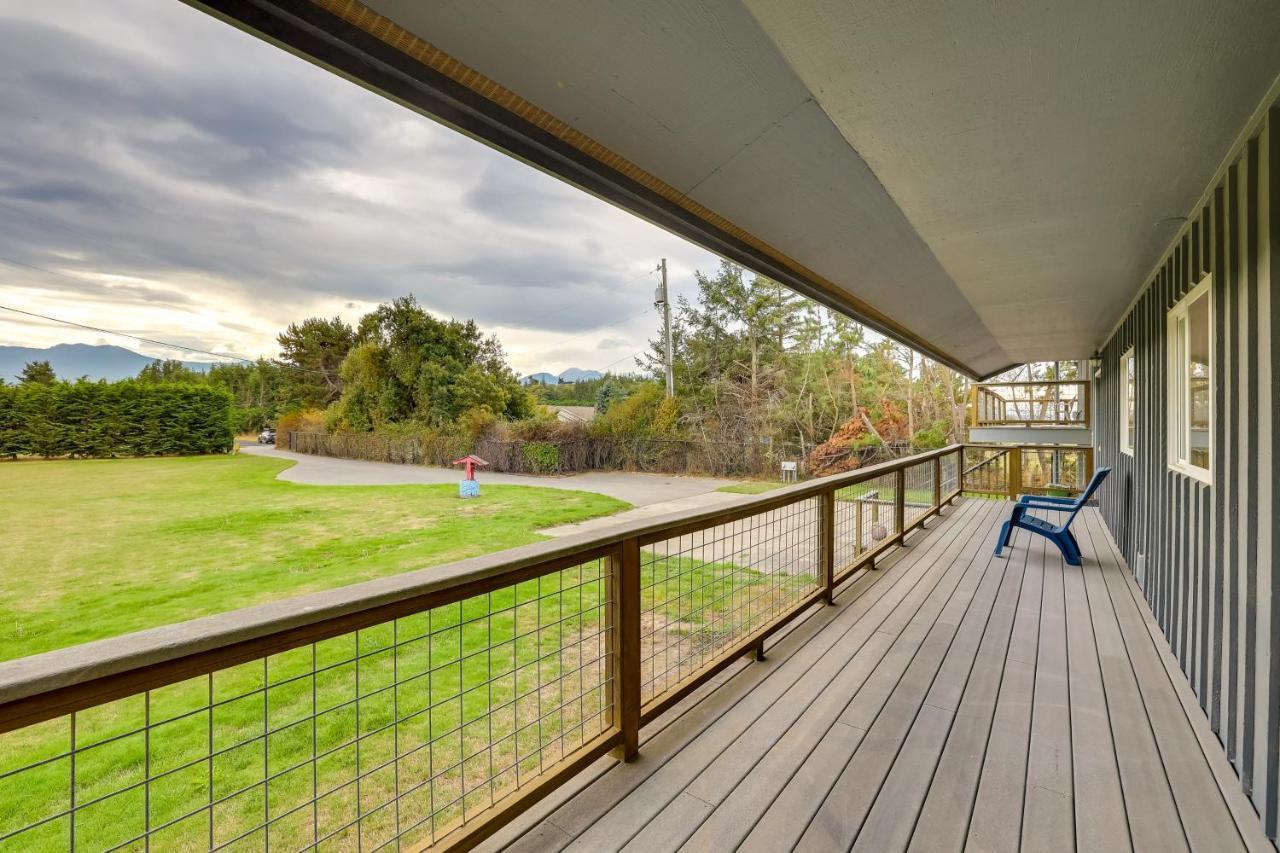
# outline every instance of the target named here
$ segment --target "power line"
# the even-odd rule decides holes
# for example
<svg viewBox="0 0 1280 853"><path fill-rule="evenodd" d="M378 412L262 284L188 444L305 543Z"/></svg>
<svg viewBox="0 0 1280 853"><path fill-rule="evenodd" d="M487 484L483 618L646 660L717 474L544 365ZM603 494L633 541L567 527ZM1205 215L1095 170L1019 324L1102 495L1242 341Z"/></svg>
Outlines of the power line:
<svg viewBox="0 0 1280 853"><path fill-rule="evenodd" d="M256 364L257 360L231 354L205 350L161 340L148 338L119 331L89 325L0 304L0 310L6 311L81 329L95 332L123 337L156 346L170 348L190 353L232 360L251 365ZM292 365L274 360L267 360L281 368L330 377L333 372Z"/></svg>

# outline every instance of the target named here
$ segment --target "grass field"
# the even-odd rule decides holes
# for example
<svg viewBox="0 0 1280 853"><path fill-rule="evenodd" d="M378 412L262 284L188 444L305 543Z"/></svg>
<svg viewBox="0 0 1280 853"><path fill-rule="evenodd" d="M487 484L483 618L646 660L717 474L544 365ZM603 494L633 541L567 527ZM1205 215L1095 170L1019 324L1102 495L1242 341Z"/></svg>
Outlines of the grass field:
<svg viewBox="0 0 1280 853"><path fill-rule="evenodd" d="M539 540L538 529L620 511L629 505L606 496L569 490L487 485L480 500L460 501L454 485L371 486L303 486L275 479L292 462L244 455L174 459L96 460L0 463L0 491L5 542L0 554L0 661L110 636L452 561Z"/></svg>
<svg viewBox="0 0 1280 853"><path fill-rule="evenodd" d="M141 849L149 832L152 849L197 850L229 843L234 849L300 849L323 840L325 849L375 849L418 820L406 840L415 842L492 801L605 728L609 676L602 633L607 620L605 568L595 561L493 593L134 697L0 737L0 849L55 851L69 847ZM542 527L614 511L626 505L606 497L554 489L488 486L481 500L460 502L452 486L314 487L276 481L284 462L250 456L201 459L26 463L0 467L0 493L16 536L0 557L0 605L15 616L4 627L0 656L10 657L532 542ZM699 657L766 620L775 607L812 589L812 576L769 576L726 562L713 564L644 554L642 608L653 616L645 671ZM75 822L66 814L74 795Z"/></svg>

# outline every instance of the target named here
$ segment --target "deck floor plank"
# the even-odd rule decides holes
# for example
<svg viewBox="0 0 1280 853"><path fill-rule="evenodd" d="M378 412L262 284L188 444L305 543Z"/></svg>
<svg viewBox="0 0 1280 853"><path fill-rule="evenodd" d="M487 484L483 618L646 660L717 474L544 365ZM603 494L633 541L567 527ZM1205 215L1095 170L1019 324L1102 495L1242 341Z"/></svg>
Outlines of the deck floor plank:
<svg viewBox="0 0 1280 853"><path fill-rule="evenodd" d="M947 531L958 540L968 539L973 531L964 524L971 512L958 511L937 541L921 542L899 553L906 555L914 549L921 560L901 560L879 571L894 571L894 577L885 577L875 586L881 589L881 598L863 603L861 596L840 609L828 628L789 657L774 649L760 669L769 669L769 676L735 699L702 734L655 769L642 766L647 757L620 769L623 775L644 778L611 807L608 826L594 822L570 845L569 850L612 850L643 830L695 777L730 746L745 731L783 697L789 688L806 677L829 654L848 654L851 658L882 621L898 613L899 622L909 622L917 611L917 597L925 595L939 579L938 573L929 573L928 550L948 544ZM942 570L951 568L949 561L940 561ZM570 829L560 820L555 821L561 828ZM912 603L905 607L898 606L905 601Z"/></svg>
<svg viewBox="0 0 1280 853"><path fill-rule="evenodd" d="M1025 786L1021 849L1033 853L1071 849L1075 841L1075 818L1072 750L1063 559L1042 536L1025 545L1040 558L1031 562L1042 572L1043 590L1030 738Z"/></svg>
<svg viewBox="0 0 1280 853"><path fill-rule="evenodd" d="M1146 703L1151 726L1189 845L1193 851L1222 851L1225 839L1233 837L1234 846L1243 847L1243 838L1216 782L1208 789L1204 783L1213 778L1206 758L1169 680L1156 647L1124 579L1117 570L1103 573L1119 620L1121 633ZM1095 548L1099 548L1098 533L1096 527L1093 531ZM1111 553L1104 546L1103 553Z"/></svg>
<svg viewBox="0 0 1280 853"><path fill-rule="evenodd" d="M852 756L860 749L866 735L919 650L931 624L960 583L961 576L956 571L970 566L966 559L972 560L982 548L982 537L970 537L949 570L951 579L947 586L938 588L938 594L924 603L899 630L890 649L860 689L845 699L838 721L853 732L843 737L824 737L819 740L795 777L787 780L784 787L755 824L740 849L767 851L789 848L797 843Z"/></svg>
<svg viewBox="0 0 1280 853"><path fill-rule="evenodd" d="M1128 853L1131 849L1128 820L1116 757L1106 692L1104 688L1093 621L1082 569L1064 571L1064 590L1070 696L1070 718L1077 849L1111 853Z"/></svg>
<svg viewBox="0 0 1280 853"><path fill-rule="evenodd" d="M1082 571L1108 706L1110 723L1113 729L1120 789L1123 793L1131 843L1135 850L1165 850L1173 852L1187 849L1186 839L1149 720L1146 707L1123 638L1102 568L1097 561L1087 559ZM1098 545L1089 525L1083 525L1082 547L1093 553Z"/></svg>
<svg viewBox="0 0 1280 853"><path fill-rule="evenodd" d="M839 673L831 680L817 673L822 690L805 705L787 704L792 722L782 731L748 733L693 782L689 790L720 804L713 819L697 829L685 848L691 850L721 850L739 843L761 815L761 804L777 797L796 767L804 763L812 750L825 743L836 748L856 746L866 729L838 718L848 710L848 697L887 697L889 686L886 672L901 671L906 662L896 664L920 644L915 635L923 629L918 618L954 586L947 585L947 575L938 574L939 582L928 591L923 603L905 600L878 627L860 654L845 662ZM962 531L943 549L920 559L940 561L953 575L957 573L955 555L974 551L979 545L971 530ZM796 785L800 791L810 791L816 781L812 775ZM832 780L840 769L835 765ZM819 756L818 767L825 766Z"/></svg>
<svg viewBox="0 0 1280 853"><path fill-rule="evenodd" d="M983 759L979 782L966 840L966 849L982 851L1013 851L1019 848L1024 802L1026 766L1030 740L1032 706L1043 594L1043 573L1035 566L1036 548L1025 548L1024 581L1006 658L1003 678L997 699L991 733Z"/></svg>
<svg viewBox="0 0 1280 853"><path fill-rule="evenodd" d="M907 849L921 853L929 853L960 850L964 847L1005 667L1006 658L1017 619L1024 585L1027 552L1010 554L1005 586L997 602L950 731L932 777Z"/></svg>
<svg viewBox="0 0 1280 853"><path fill-rule="evenodd" d="M979 552L973 556L970 566L954 594L937 617L907 668L839 778L824 800L798 845L799 850L848 850L854 844L883 784L897 760L937 678L945 658L954 646L962 625L971 624L982 611L984 600L988 612L1001 578L1003 564L986 554ZM935 733L949 723L952 712L934 708L926 715L927 729Z"/></svg>
<svg viewBox="0 0 1280 853"><path fill-rule="evenodd" d="M922 809L941 756L954 724L962 698L972 681L981 651L992 633L1007 637L1014 615L1023 572L1008 561L988 556L987 589L974 599L899 752L854 843L853 849L870 852L906 850L911 842L916 820Z"/></svg>
<svg viewBox="0 0 1280 853"><path fill-rule="evenodd" d="M1207 753L1217 744L1153 621L1096 510L1082 512L1074 527L1086 557L1084 568L1069 567L1044 539L1023 534L1001 560L989 555L1008 504L969 498L847 587L834 607L820 607L770 645L766 662L741 665L646 728L638 761L611 765L609 759L481 847L487 850L755 850L996 851L1085 849L1110 851L1267 849L1260 829L1223 756Z"/></svg>

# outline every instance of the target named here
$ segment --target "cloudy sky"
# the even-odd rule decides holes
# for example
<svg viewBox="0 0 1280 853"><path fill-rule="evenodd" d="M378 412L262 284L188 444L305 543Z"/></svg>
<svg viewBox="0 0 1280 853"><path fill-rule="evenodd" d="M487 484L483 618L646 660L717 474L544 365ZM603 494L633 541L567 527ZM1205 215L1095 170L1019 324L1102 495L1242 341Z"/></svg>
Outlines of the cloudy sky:
<svg viewBox="0 0 1280 853"><path fill-rule="evenodd" d="M653 266L666 255L674 293L691 291L693 269L714 269L717 258L659 229L173 0L48 0L42 3L0 1L0 304L185 345L249 356L275 356L274 334L290 321L317 315L355 318L379 302L410 292L440 316L471 317L500 336L518 373L571 367L627 369L656 327ZM62 342L116 343L157 356L180 354L0 312L0 343L40 347Z"/></svg>

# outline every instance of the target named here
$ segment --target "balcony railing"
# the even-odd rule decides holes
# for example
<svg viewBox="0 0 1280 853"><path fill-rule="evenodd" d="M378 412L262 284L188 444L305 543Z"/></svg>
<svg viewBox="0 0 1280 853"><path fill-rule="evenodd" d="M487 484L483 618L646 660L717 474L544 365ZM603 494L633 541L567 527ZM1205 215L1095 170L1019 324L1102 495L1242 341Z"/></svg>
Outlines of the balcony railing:
<svg viewBox="0 0 1280 853"><path fill-rule="evenodd" d="M1093 476L1093 448L1087 445L1019 446L978 445L966 444L964 448L963 492L1015 499L1018 494L1041 494L1073 496L1081 492Z"/></svg>
<svg viewBox="0 0 1280 853"><path fill-rule="evenodd" d="M1046 381L983 383L972 387L970 402L970 425L975 427L1020 425L1025 426L1053 425L1058 426L1089 426L1091 413L1090 385L1087 381L1065 380Z"/></svg>
<svg viewBox="0 0 1280 853"><path fill-rule="evenodd" d="M639 728L742 656L761 653L766 638L860 572L874 569L877 558L959 495L964 449L955 445L755 497L733 507L621 526L605 533L554 540L443 566L0 664L0 845L17 849L220 849L228 847L470 847L611 750L628 760L637 756Z"/></svg>

